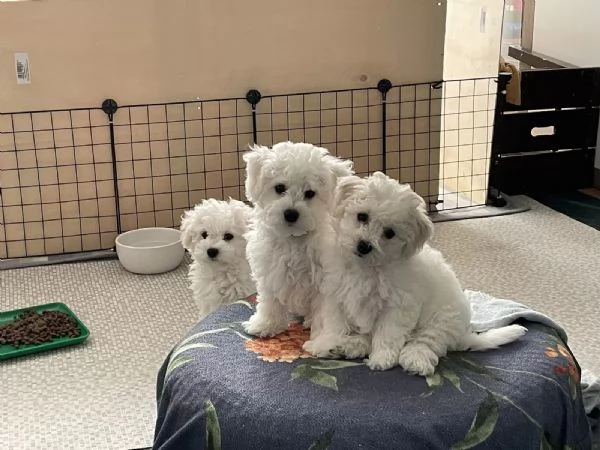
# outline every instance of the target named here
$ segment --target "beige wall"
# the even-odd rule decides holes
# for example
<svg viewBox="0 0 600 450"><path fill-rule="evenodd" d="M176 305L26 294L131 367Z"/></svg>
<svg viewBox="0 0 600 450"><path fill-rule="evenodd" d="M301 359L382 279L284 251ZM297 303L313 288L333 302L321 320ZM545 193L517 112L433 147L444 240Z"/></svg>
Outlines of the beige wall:
<svg viewBox="0 0 600 450"><path fill-rule="evenodd" d="M441 163L440 174L442 192L448 192L445 207L466 206L484 203L487 197L488 173L495 102L495 83L487 78L473 82L465 81L454 81L445 85L443 106ZM465 80L471 78L497 77L500 54L504 0L449 0L447 7L447 18L444 63L444 80ZM485 11L485 20L482 24L482 11Z"/></svg>
<svg viewBox="0 0 600 450"><path fill-rule="evenodd" d="M496 77L498 70L498 61L500 53L504 0L448 0L444 63L444 80L455 80L478 77ZM483 24L481 18L483 9L485 13L485 20Z"/></svg>
<svg viewBox="0 0 600 450"><path fill-rule="evenodd" d="M122 104L130 104L206 98L240 97L251 87L269 93L373 86L382 77L389 77L395 84L436 80L442 78L445 13L445 2L434 0L305 0L299 1L259 0L44 0L39 2L0 3L0 112L96 106L106 97L112 97ZM16 85L13 64L14 52L29 52L32 84Z"/></svg>
<svg viewBox="0 0 600 450"><path fill-rule="evenodd" d="M381 96L373 87L384 76L399 84L426 82L418 87L393 88L388 97L388 173L412 185L425 198L438 196L440 99L430 99L434 92L427 82L442 78L445 7L444 0L220 0L44 0L37 2L0 3L0 112L20 112L0 115L0 259L111 248L118 232L107 119L101 111L93 110L26 113L22 111L97 106L108 96L122 104L142 104L138 107L121 107L115 116L116 158L121 226L125 230L148 226L177 226L182 212L205 198L243 197L244 168L241 153L252 139L250 109L246 101L208 100L243 96L250 87L268 94L358 88L352 91L266 98L258 106L259 142L289 139L321 143L339 156L353 158L359 175L382 169ZM14 52L27 52L30 56L32 84L16 85L13 63ZM150 103L185 101L193 102L144 106Z"/></svg>
<svg viewBox="0 0 600 450"><path fill-rule="evenodd" d="M596 0L571 0L567 3L557 0L536 1L534 28L534 50L579 66L600 66L600 52L598 47L600 43L600 3Z"/></svg>

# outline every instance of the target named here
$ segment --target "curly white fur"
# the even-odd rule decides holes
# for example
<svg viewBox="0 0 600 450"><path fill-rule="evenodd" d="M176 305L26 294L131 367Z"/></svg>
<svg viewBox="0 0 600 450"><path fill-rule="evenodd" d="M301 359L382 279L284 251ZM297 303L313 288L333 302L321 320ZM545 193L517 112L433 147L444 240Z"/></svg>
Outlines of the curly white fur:
<svg viewBox="0 0 600 450"><path fill-rule="evenodd" d="M305 326L310 324L312 301L318 294L318 287L321 270L319 259L320 247L320 235L329 222L328 218L338 177L352 175L352 163L335 158L326 149L303 143L282 142L271 147L255 146L243 156L246 163L246 196L255 204L255 215L248 235L247 254L257 286L258 296L257 311L244 326L249 334L261 336L270 336L280 333L288 327L288 312L305 316Z"/></svg>
<svg viewBox="0 0 600 450"><path fill-rule="evenodd" d="M200 320L222 306L247 297L255 292L255 287L246 257L246 241L245 236L253 209L239 200L220 201L213 199L207 199L190 210L185 212L181 222L182 242L185 248L191 253L193 260L190 266L189 277L194 300L200 311Z"/></svg>
<svg viewBox="0 0 600 450"><path fill-rule="evenodd" d="M336 235L323 239L323 256L324 273L321 291L324 299L315 314L310 341L305 343L305 349L319 357L343 356L349 358L369 356L367 364L371 369L384 370L400 365L408 372L426 376L433 373L440 357L453 350L486 350L514 341L527 332L524 327L513 325L478 334L471 331L470 324L471 312L469 303L454 273L441 254L426 244L432 234L433 226L426 212L424 201L406 185L402 185L381 173L376 173L365 179L352 176L340 179L336 193L336 207L333 224Z"/></svg>

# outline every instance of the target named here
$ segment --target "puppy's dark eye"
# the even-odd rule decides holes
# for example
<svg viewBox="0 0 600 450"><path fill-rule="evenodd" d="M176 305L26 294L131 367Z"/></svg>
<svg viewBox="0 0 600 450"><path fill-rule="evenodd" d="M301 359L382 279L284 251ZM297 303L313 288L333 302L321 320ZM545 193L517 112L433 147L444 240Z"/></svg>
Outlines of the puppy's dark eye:
<svg viewBox="0 0 600 450"><path fill-rule="evenodd" d="M369 215L366 213L358 213L357 216L357 220L362 223L367 223L369 219Z"/></svg>
<svg viewBox="0 0 600 450"><path fill-rule="evenodd" d="M224 240L226 241L230 241L234 238L233 234L229 233L225 233L223 237Z"/></svg>
<svg viewBox="0 0 600 450"><path fill-rule="evenodd" d="M316 193L315 191L311 190L307 190L306 192L305 190L304 197L307 199L311 199L315 197Z"/></svg>
<svg viewBox="0 0 600 450"><path fill-rule="evenodd" d="M281 195L285 193L287 189L285 185L283 184L277 184L274 188L275 192L280 195Z"/></svg>
<svg viewBox="0 0 600 450"><path fill-rule="evenodd" d="M390 228L386 228L383 233L385 238L388 239L392 239L394 236L395 238L395 232L394 230Z"/></svg>
<svg viewBox="0 0 600 450"><path fill-rule="evenodd" d="M208 233L205 231L201 233L201 237L204 239L206 239L208 237Z"/></svg>

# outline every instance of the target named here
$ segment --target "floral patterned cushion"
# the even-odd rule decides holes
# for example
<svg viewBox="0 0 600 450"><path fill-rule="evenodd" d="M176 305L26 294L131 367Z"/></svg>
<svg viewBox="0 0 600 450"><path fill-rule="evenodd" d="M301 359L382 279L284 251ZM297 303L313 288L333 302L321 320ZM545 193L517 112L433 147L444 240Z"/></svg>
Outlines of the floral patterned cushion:
<svg viewBox="0 0 600 450"><path fill-rule="evenodd" d="M523 339L498 350L479 353L456 352L442 359L435 374L427 378L410 376L398 368L383 372L372 372L360 361L326 360L315 359L301 349L308 335L298 321L292 320L287 331L273 338L261 339L245 335L241 325L254 311L254 303L243 301L221 310L200 323L173 349L159 373L157 389L158 409L154 448L179 450L194 449L427 449L590 449L589 428L582 403L579 382L580 370L569 349L555 330L542 324L526 323L529 331Z"/></svg>

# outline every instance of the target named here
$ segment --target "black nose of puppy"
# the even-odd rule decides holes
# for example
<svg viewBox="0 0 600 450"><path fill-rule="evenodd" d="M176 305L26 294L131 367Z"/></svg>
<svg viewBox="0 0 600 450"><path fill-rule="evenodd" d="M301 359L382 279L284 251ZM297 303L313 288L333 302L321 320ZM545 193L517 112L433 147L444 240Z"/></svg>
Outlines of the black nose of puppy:
<svg viewBox="0 0 600 450"><path fill-rule="evenodd" d="M362 240L358 242L357 247L357 251L358 251L360 255L365 255L369 254L372 250L372 245L368 242Z"/></svg>
<svg viewBox="0 0 600 450"><path fill-rule="evenodd" d="M299 212L297 210L293 209L288 209L284 211L284 217L286 221L290 223L294 223L298 220L299 216Z"/></svg>
<svg viewBox="0 0 600 450"><path fill-rule="evenodd" d="M207 255L211 258L213 259L216 258L219 252L219 250L215 248L209 248L207 251Z"/></svg>

